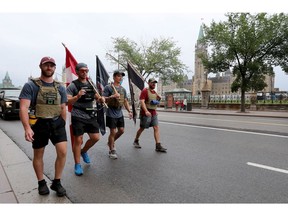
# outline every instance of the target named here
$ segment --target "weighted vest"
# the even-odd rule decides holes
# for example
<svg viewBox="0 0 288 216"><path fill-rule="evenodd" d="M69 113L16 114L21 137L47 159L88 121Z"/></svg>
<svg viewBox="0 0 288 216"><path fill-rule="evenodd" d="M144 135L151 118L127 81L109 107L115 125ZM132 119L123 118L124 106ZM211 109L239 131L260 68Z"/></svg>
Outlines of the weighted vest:
<svg viewBox="0 0 288 216"><path fill-rule="evenodd" d="M94 101L95 97L95 93L93 87L88 83L83 83L78 80L73 80L75 81L72 81L75 85L79 92L82 88L83 89L86 91L86 94L81 96L78 100L78 102L82 102L82 103Z"/></svg>
<svg viewBox="0 0 288 216"><path fill-rule="evenodd" d="M148 96L148 101L144 104L146 104L147 109L155 110L157 107L157 105L152 105L151 102L152 100L156 100L157 99L157 95L156 94L152 94L149 88L147 88Z"/></svg>
<svg viewBox="0 0 288 216"><path fill-rule="evenodd" d="M53 118L61 115L61 97L58 89L60 85L60 82L56 81L53 82L53 86L43 86L43 84L39 77L31 80L38 86L39 86L39 90L37 95L36 104L34 108L35 110L35 116L41 118Z"/></svg>
<svg viewBox="0 0 288 216"><path fill-rule="evenodd" d="M124 94L123 87L120 87L118 91L119 95L120 93L120 97L119 99L115 98L109 98L107 103L108 107L113 108L121 108L123 106L124 102ZM115 92L114 90L111 85L112 90L113 89L113 93L111 94L115 94Z"/></svg>
<svg viewBox="0 0 288 216"><path fill-rule="evenodd" d="M83 111L90 115L95 115L95 110L93 107L93 102L95 98L95 93L93 88L88 82L86 83L82 83L82 82L78 80L73 80L75 81L72 81L75 85L78 91L79 91L82 89L84 89L86 91L85 95L83 95L79 98L75 104L73 104L73 108L75 108Z"/></svg>

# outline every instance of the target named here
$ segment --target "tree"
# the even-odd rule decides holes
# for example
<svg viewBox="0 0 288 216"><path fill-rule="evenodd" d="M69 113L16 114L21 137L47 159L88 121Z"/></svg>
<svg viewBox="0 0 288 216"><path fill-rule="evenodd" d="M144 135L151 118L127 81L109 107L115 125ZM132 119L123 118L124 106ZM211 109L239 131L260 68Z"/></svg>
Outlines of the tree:
<svg viewBox="0 0 288 216"><path fill-rule="evenodd" d="M152 43L148 46L142 43L140 47L136 42L124 37L119 37L117 38L112 38L114 47L108 53L107 51L106 57L113 62L119 65L127 71L127 62L128 60L132 63L141 74L145 80L151 75L159 78L166 84L170 82L170 81L174 82L179 83L183 80L184 71L187 70L187 66L182 63L179 58L181 53L181 48L176 47L176 43L169 38L165 39L166 38L154 39Z"/></svg>
<svg viewBox="0 0 288 216"><path fill-rule="evenodd" d="M211 53L207 56L201 55L204 67L210 72L215 73L225 71L230 68L236 80L232 83L231 90L235 92L241 89L241 112L245 112L245 92L251 91L258 91L263 89L267 86L264 81L265 74L274 75L273 66L280 66L284 72L288 73L288 15L283 13L270 15L266 13L260 13L253 15L249 13L228 13L224 15L229 19L225 21L217 23L213 20L210 27L204 25L204 35L202 42L211 48Z"/></svg>

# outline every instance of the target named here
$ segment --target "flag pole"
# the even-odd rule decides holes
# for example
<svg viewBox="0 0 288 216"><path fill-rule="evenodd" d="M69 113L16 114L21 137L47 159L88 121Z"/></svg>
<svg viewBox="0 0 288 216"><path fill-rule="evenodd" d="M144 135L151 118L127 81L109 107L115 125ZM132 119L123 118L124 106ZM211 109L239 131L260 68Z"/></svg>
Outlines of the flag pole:
<svg viewBox="0 0 288 216"><path fill-rule="evenodd" d="M102 97L101 96L96 88L96 87L92 80L90 79L92 78L88 78L87 80L89 83L93 88L98 97ZM107 104L104 102L103 103L106 108L108 108Z"/></svg>

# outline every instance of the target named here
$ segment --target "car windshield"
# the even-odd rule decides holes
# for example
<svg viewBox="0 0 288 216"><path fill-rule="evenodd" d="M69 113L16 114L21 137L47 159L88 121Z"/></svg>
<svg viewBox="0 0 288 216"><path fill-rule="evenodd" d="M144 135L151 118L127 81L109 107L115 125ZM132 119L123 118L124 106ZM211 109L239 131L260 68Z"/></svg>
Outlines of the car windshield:
<svg viewBox="0 0 288 216"><path fill-rule="evenodd" d="M12 89L14 90L10 89L12 90L5 90L5 97L13 97L18 98L20 94L21 90L19 89Z"/></svg>

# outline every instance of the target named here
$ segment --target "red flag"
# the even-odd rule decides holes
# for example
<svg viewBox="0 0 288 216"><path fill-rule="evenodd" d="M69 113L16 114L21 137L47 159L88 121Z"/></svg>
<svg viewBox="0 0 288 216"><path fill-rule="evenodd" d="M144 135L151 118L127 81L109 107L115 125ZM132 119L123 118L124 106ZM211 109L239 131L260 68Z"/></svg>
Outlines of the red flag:
<svg viewBox="0 0 288 216"><path fill-rule="evenodd" d="M73 80L77 79L78 76L75 70L76 64L77 66L77 62L76 60L66 46L62 43L65 48L66 54L65 66L65 70L64 70L66 74L66 85L68 86Z"/></svg>
<svg viewBox="0 0 288 216"><path fill-rule="evenodd" d="M65 66L65 70L64 70L66 74L66 86L68 86L75 78L76 80L78 76L75 70L76 64L77 66L77 62L76 60L66 46L62 43L62 44L65 48L66 55ZM74 138L73 133L71 121L71 114L70 116L70 126L69 124L70 133L71 143L73 147L74 142ZM71 112L72 108L72 105L68 105L68 112Z"/></svg>

